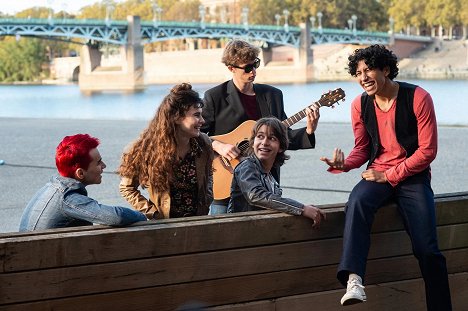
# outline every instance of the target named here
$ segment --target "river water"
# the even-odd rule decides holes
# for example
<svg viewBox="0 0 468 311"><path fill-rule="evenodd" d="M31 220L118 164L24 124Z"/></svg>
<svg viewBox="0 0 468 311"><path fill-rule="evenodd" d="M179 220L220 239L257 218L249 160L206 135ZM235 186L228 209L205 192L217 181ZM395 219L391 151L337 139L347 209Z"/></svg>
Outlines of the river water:
<svg viewBox="0 0 468 311"><path fill-rule="evenodd" d="M77 85L43 85L39 86L21 85L0 85L1 100L0 105L0 117L52 118L79 119L137 120L147 120L151 118L162 99L173 85L151 85L142 93L103 93L87 96L81 93ZM323 93L336 88L342 88L346 94L346 101L334 109L321 109L321 122L349 122L349 105L353 98L362 92L357 82L349 81L339 81L337 82L322 82L303 84L293 84L275 85L283 91L285 102L285 110L287 114L291 115L301 110L313 101L317 101ZM457 125L468 126L468 80L425 80L423 81L407 81L420 85L432 94L434 101L439 125ZM195 84L194 88L202 94L213 85L203 84Z"/></svg>

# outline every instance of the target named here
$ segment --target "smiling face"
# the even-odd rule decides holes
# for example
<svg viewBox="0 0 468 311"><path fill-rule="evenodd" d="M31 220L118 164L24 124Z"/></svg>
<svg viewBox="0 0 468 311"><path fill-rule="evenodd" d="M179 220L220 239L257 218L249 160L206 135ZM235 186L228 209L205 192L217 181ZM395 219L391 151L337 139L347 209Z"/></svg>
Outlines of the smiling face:
<svg viewBox="0 0 468 311"><path fill-rule="evenodd" d="M189 110L186 112L185 116L180 118L175 121L178 126L176 130L181 136L189 137L187 138L198 137L200 134L200 128L205 122L202 116L202 108L196 108L195 106L191 106Z"/></svg>
<svg viewBox="0 0 468 311"><path fill-rule="evenodd" d="M79 168L76 171L76 175L77 179L85 185L85 186L93 184L100 184L102 180L102 173L106 166L102 159L100 154L97 148L93 148L95 149L91 149L89 154L92 160L89 165L87 169Z"/></svg>
<svg viewBox="0 0 468 311"><path fill-rule="evenodd" d="M357 66L355 75L358 82L364 90L369 96L379 95L383 91L390 81L388 77L389 71L388 67L382 70L377 68L371 69L367 65L364 60L359 61Z"/></svg>
<svg viewBox="0 0 468 311"><path fill-rule="evenodd" d="M275 136L272 130L266 125L262 125L258 130L253 143L253 150L256 156L260 161L265 169L270 170L274 163L278 152L282 152L279 139Z"/></svg>

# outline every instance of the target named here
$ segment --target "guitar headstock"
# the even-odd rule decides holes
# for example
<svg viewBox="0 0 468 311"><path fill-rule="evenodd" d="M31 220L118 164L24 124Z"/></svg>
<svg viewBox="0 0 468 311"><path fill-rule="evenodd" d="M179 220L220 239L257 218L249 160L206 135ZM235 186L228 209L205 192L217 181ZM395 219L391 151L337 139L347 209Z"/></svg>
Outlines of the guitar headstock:
<svg viewBox="0 0 468 311"><path fill-rule="evenodd" d="M323 94L317 103L322 107L322 106L333 107L334 104L341 100L344 101L345 96L345 92L340 88L336 89Z"/></svg>

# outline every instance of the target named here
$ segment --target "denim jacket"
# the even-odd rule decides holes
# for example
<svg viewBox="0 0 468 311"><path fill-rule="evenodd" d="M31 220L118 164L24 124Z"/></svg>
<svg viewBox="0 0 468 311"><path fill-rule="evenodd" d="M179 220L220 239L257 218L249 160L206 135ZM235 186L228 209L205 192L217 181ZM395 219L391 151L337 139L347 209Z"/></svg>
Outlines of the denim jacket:
<svg viewBox="0 0 468 311"><path fill-rule="evenodd" d="M251 211L260 210L263 208L272 209L294 215L301 215L302 213L304 204L291 199L282 197L282 190L279 185L270 173L265 172L259 160L254 156L250 156L237 165L234 171L234 175L231 187L231 198L228 207L228 213Z"/></svg>
<svg viewBox="0 0 468 311"><path fill-rule="evenodd" d="M92 225L94 223L106 225L119 226L127 225L139 221L143 221L147 218L141 213L128 208L116 206L109 206L100 204L95 200L88 197L85 187L82 183L74 179L60 176L53 176L47 184L38 191L28 204L22 216L19 231L29 231L55 228L68 227Z"/></svg>

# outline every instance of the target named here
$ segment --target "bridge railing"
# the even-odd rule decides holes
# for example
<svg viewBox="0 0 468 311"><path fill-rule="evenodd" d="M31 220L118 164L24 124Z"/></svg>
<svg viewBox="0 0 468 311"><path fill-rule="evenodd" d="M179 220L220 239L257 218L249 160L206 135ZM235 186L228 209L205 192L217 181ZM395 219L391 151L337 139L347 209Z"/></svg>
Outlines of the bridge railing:
<svg viewBox="0 0 468 311"><path fill-rule="evenodd" d="M240 37L248 39L264 41L273 44L288 45L296 47L300 46L300 38L301 28L294 26L284 27L276 25L254 25L213 23L162 21L155 22L149 21L141 21L142 44L181 38L233 38ZM121 45L126 45L128 21L120 20L109 21L92 19L32 19L0 18L0 35L18 35L73 38L98 41ZM391 37L389 33L358 30L354 31L346 29L324 28L320 29L314 28L310 32L313 44L330 43L347 43L370 44L374 43L387 44ZM422 42L431 42L431 37L415 36L410 36L395 34L395 38L406 40Z"/></svg>

